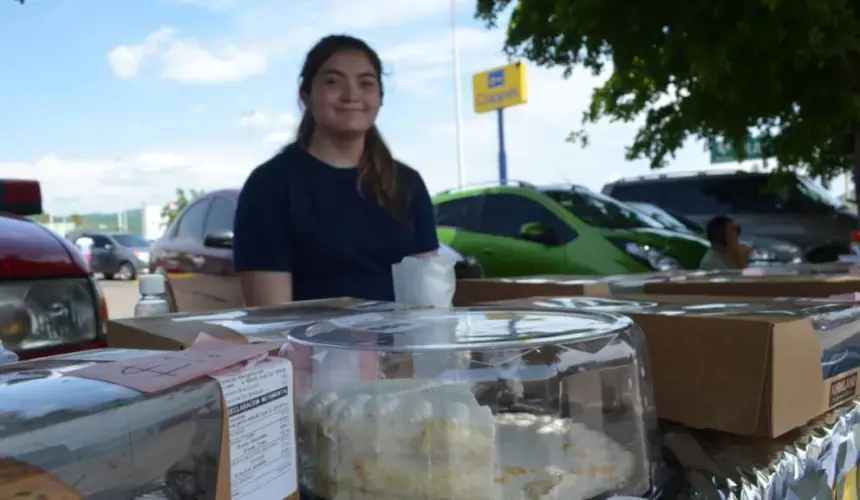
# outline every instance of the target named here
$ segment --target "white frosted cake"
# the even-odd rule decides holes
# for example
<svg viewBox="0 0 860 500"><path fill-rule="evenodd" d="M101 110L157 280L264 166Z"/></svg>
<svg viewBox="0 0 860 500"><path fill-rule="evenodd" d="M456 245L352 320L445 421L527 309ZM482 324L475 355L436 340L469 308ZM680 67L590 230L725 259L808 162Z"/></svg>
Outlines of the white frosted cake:
<svg viewBox="0 0 860 500"><path fill-rule="evenodd" d="M300 433L307 442L305 451L312 454L314 493L326 500L580 500L617 488L629 479L634 469L634 456L607 437L566 419L528 414L493 414L489 408L479 405L468 384L413 380L385 380L354 384L334 392L320 393L300 403L298 410Z"/></svg>

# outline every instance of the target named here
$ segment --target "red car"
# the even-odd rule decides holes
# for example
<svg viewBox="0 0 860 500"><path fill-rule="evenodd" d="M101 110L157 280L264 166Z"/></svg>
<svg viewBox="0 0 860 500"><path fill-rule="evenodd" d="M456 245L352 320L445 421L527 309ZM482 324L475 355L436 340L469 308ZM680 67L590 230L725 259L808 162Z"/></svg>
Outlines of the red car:
<svg viewBox="0 0 860 500"><path fill-rule="evenodd" d="M25 217L42 213L41 191L38 181L0 179L0 339L5 347L17 353L22 360L95 348L106 347L106 333L107 311L104 297L85 260L76 247L61 236Z"/></svg>
<svg viewBox="0 0 860 500"><path fill-rule="evenodd" d="M151 249L150 271L169 274L175 309L184 312L196 312L239 307L244 305L239 285L233 273L232 247L234 218L239 194L239 189L227 189L208 193L190 204L176 219L161 238L154 243ZM443 245L439 251L453 255L458 261L455 269L458 278L475 278L483 276L483 270L473 258L462 255Z"/></svg>

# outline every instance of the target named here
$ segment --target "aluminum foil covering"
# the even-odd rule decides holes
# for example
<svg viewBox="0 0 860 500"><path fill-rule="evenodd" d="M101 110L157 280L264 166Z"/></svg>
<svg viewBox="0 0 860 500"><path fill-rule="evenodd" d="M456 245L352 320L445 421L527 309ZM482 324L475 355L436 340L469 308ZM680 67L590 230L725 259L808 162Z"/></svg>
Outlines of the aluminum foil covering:
<svg viewBox="0 0 860 500"><path fill-rule="evenodd" d="M23 480L31 490L18 490L9 497L0 492L1 499L128 500L214 500L220 456L223 415L220 387L213 379L203 379L154 395L145 395L134 390L105 382L73 377L75 370L97 363L143 356L155 352L117 349L102 349L0 366L0 491L5 482L20 487Z"/></svg>
<svg viewBox="0 0 860 500"><path fill-rule="evenodd" d="M695 430L667 423L662 429L665 458L676 472L675 484L659 497L664 500L722 499L731 500L845 500L858 498L857 481L860 445L860 399L833 410L807 425L779 438L772 439L737 436L711 431Z"/></svg>

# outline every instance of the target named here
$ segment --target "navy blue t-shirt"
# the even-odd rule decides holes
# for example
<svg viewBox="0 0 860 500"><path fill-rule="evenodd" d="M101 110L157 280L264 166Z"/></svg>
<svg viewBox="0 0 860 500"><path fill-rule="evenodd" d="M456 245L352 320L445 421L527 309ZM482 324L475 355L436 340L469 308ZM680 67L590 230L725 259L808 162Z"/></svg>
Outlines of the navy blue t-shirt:
<svg viewBox="0 0 860 500"><path fill-rule="evenodd" d="M376 203L371 193L360 195L357 188L357 168L336 168L319 160L298 147L289 147L254 170L240 192L234 227L234 266L236 271L267 271L292 273L294 301L348 296L370 300L394 301L391 265L410 255L435 251L438 247L433 208L427 189L418 172L398 162L398 184L409 200L408 220L399 221Z"/></svg>

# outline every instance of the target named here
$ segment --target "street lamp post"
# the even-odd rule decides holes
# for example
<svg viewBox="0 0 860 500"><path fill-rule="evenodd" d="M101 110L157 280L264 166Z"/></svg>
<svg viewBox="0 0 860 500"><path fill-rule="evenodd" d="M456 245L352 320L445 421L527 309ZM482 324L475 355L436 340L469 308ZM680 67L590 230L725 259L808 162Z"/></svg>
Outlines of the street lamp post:
<svg viewBox="0 0 860 500"><path fill-rule="evenodd" d="M453 63L454 92L455 110L456 138L457 158L458 187L462 188L465 183L465 171L462 138L462 113L459 50L457 31L457 0L451 0L451 24Z"/></svg>

